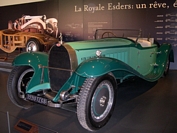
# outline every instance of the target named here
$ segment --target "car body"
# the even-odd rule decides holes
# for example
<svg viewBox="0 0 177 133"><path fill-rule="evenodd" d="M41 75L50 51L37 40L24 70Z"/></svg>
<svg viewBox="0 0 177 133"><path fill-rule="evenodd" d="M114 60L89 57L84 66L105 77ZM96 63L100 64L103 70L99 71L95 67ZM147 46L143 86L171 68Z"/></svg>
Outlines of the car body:
<svg viewBox="0 0 177 133"><path fill-rule="evenodd" d="M49 54L38 52L29 52L23 53L17 56L12 63L14 67L9 76L8 83L8 95L12 102L16 105L23 108L28 108L32 106L33 102L35 102L52 107L61 108L66 104L77 104L77 116L80 123L84 128L90 131L94 131L99 129L107 123L113 111L115 103L117 86L117 81L123 82L127 79L131 77L137 76L150 82L156 81L168 72L170 62L174 62L173 51L171 45L165 43L160 45L155 42L153 38L140 38L139 36L141 32L138 30L108 29L96 30L95 36L95 40L63 43L62 39L50 49ZM135 37L124 34L132 30Z"/></svg>
<svg viewBox="0 0 177 133"><path fill-rule="evenodd" d="M53 18L49 18L47 19L45 15L39 16L34 16L24 15L20 18L18 20L17 18L13 24L11 20L10 20L8 24L8 29L1 30L0 33L0 49L7 53L11 53L18 48L26 48L26 51L48 51L52 45L58 41L57 36L58 38L58 30L57 23L58 23L57 19Z"/></svg>
<svg viewBox="0 0 177 133"><path fill-rule="evenodd" d="M43 33L45 33L45 32L51 36L55 37L56 39L58 35L58 28L57 23L58 25L58 20L55 18L47 18L46 15L33 16L27 15L22 15L22 17L15 20L13 24L11 20L8 23L8 29L12 29L25 32Z"/></svg>
<svg viewBox="0 0 177 133"><path fill-rule="evenodd" d="M25 51L48 51L48 49L55 43L59 40L46 34L37 33L27 32L20 31L11 29L0 30L0 49L7 53L11 53L15 51L18 48L25 48Z"/></svg>

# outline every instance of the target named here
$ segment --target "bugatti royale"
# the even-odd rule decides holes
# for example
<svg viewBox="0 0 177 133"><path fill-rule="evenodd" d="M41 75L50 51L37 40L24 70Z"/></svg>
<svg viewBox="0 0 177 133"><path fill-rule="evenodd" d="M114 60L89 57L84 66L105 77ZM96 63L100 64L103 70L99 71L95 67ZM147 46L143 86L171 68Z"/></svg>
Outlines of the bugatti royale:
<svg viewBox="0 0 177 133"><path fill-rule="evenodd" d="M156 81L168 73L170 62L174 61L172 46L167 43L159 44L154 38L146 37L148 38L142 37L142 32L138 30L110 29L100 29L96 31L94 40L71 42L63 42L62 39L51 47L49 53L29 51L18 55L12 62L13 68L9 76L7 86L8 96L13 103L19 107L27 109L37 103L51 107L61 108L65 105L70 105L75 104L76 106L77 117L80 124L86 129L90 131L98 130L106 124L113 113L117 92L118 84L123 82L131 77L138 77L150 82Z"/></svg>

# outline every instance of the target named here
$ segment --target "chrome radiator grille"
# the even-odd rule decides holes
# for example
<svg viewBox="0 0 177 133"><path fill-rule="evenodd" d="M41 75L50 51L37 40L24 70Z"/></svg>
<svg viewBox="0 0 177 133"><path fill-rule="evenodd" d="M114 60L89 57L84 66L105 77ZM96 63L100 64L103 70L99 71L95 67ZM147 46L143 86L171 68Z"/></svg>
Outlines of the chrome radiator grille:
<svg viewBox="0 0 177 133"><path fill-rule="evenodd" d="M68 52L64 46L62 46L58 47L54 45L51 49L49 53L49 60L48 64L50 69L49 70L49 76L50 80L51 88L53 91L58 91L68 79L70 76L71 72L62 70L51 69L54 68L72 69L71 68L70 58ZM53 68L50 68L51 67Z"/></svg>

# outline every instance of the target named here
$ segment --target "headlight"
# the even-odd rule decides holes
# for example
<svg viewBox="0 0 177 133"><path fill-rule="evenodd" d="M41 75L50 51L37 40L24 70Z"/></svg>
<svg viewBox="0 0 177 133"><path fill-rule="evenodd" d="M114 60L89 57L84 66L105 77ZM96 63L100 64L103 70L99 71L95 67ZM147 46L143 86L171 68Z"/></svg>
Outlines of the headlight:
<svg viewBox="0 0 177 133"><path fill-rule="evenodd" d="M99 50L96 51L96 56L99 57L101 56L101 51Z"/></svg>

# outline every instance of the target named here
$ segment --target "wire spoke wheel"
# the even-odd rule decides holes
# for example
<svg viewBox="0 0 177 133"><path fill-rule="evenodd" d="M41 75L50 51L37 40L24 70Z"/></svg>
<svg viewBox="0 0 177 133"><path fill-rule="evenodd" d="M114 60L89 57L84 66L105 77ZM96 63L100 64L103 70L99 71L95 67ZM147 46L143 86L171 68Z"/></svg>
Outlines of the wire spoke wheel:
<svg viewBox="0 0 177 133"><path fill-rule="evenodd" d="M32 76L33 76L34 72L34 71L31 67L25 66L21 66L19 67L14 67L9 76L8 80L7 89L8 95L10 99L16 106L27 109L31 107L34 104L31 102L27 101L25 97L26 89L27 86L30 81Z"/></svg>
<svg viewBox="0 0 177 133"><path fill-rule="evenodd" d="M34 38L30 38L27 42L26 46L26 50L27 52L32 51L36 52L37 51L43 51L43 50L42 46L38 40Z"/></svg>

